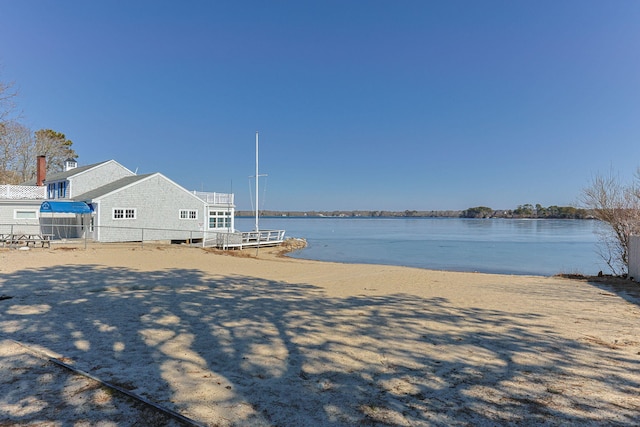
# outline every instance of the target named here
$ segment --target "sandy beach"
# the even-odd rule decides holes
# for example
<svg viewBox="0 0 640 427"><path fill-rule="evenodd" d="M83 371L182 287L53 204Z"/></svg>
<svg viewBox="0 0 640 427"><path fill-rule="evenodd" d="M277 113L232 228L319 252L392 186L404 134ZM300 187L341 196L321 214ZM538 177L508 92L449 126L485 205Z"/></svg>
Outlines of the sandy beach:
<svg viewBox="0 0 640 427"><path fill-rule="evenodd" d="M105 426L180 425L177 420L54 363L52 358L205 426L356 426L640 425L640 286L625 281L602 283L567 278L444 272L388 266L327 263L281 257L276 250L248 250L231 256L181 245L121 245L55 246L24 251L0 248L0 425L101 425Z"/></svg>

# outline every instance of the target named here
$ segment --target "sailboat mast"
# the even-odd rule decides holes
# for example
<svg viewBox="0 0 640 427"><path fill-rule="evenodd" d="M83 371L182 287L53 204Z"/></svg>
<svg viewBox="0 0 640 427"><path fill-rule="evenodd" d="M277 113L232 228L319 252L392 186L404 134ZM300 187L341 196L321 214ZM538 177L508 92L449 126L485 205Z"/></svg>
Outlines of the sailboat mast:
<svg viewBox="0 0 640 427"><path fill-rule="evenodd" d="M255 150L256 154L256 159L255 164L256 162L255 180L256 178L255 186L255 190L256 194L255 199L255 231L258 232L259 230L259 191L258 187L259 183L259 179L258 146L258 133L256 130L256 138L255 142L256 146Z"/></svg>

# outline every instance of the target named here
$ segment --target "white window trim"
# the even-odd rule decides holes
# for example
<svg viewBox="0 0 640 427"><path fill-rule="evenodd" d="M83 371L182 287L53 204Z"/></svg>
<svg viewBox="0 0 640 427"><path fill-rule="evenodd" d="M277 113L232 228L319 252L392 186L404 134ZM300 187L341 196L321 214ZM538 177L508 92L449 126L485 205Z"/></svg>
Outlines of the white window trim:
<svg viewBox="0 0 640 427"><path fill-rule="evenodd" d="M218 209L209 209L208 215L209 213L208 229L213 230L222 230L231 228L231 211L225 211ZM223 227L211 227L211 218L215 218L214 223L217 225L222 219Z"/></svg>
<svg viewBox="0 0 640 427"><path fill-rule="evenodd" d="M118 221L123 220L136 220L137 218L137 209L135 208L122 208L118 207L112 209L112 220ZM116 217L116 211L122 211L122 213L123 217L121 218ZM127 212L128 211L133 211L133 217L128 217L126 216Z"/></svg>
<svg viewBox="0 0 640 427"><path fill-rule="evenodd" d="M179 219L184 220L197 220L198 218L198 211L194 209L180 209L179 212ZM191 217L190 213L195 213L195 217ZM183 213L187 214L184 218L183 215L182 217Z"/></svg>
<svg viewBox="0 0 640 427"><path fill-rule="evenodd" d="M32 209L14 209L13 214L15 220L33 220L38 219L38 210ZM34 217L25 218L23 217L18 217L18 212L26 212L33 213Z"/></svg>

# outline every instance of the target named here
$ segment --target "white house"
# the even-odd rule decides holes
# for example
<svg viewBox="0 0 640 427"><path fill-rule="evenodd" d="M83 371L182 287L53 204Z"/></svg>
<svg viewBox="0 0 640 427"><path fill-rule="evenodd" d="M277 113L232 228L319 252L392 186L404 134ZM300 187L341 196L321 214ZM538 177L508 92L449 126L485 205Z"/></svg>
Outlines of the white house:
<svg viewBox="0 0 640 427"><path fill-rule="evenodd" d="M216 193L190 192L160 173L137 175L113 160L80 167L68 160L63 171L44 178L44 169L39 160L37 179L22 186L0 186L0 227L6 228L20 226L40 227L43 232L61 238L85 237L102 242L153 240L198 240L223 232L233 231L235 207L232 194ZM35 194L27 197L27 189ZM22 192L17 192L17 187L24 187Z"/></svg>

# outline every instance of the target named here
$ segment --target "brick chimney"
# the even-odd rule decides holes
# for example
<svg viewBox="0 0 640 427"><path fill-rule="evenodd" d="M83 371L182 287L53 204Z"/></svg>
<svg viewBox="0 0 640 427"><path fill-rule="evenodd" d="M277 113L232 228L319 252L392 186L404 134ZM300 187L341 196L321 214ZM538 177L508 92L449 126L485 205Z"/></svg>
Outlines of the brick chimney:
<svg viewBox="0 0 640 427"><path fill-rule="evenodd" d="M37 167L36 176L37 186L43 186L46 176L46 156L41 155L37 157Z"/></svg>

